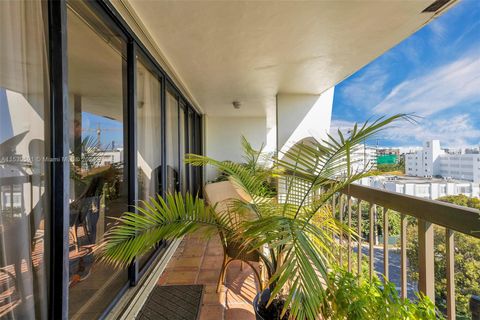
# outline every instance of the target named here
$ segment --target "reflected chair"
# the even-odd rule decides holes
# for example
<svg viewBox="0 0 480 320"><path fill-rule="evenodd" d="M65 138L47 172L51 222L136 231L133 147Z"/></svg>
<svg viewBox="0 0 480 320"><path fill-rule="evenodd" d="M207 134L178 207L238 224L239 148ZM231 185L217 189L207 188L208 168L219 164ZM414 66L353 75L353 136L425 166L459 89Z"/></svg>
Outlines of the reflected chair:
<svg viewBox="0 0 480 320"><path fill-rule="evenodd" d="M104 179L100 176L93 177L85 191L71 204L70 217L70 232L71 232L76 251L77 253L79 250L78 227L82 227L85 235L88 239L88 243L92 243L95 239L92 240L91 231L88 226L88 222L89 216L95 211L90 207L96 204L97 212L100 210L100 201L101 187Z"/></svg>

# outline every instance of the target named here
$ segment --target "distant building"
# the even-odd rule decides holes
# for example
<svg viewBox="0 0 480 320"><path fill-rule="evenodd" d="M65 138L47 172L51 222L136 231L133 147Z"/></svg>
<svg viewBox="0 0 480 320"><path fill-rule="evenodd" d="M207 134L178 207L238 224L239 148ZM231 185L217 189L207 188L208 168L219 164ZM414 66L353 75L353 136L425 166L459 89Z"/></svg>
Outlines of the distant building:
<svg viewBox="0 0 480 320"><path fill-rule="evenodd" d="M100 157L99 162L100 160L100 166L105 166L117 163L119 163L123 162L123 148L116 148L118 149L109 150L105 150L101 152L100 153Z"/></svg>
<svg viewBox="0 0 480 320"><path fill-rule="evenodd" d="M378 156L385 155L395 155L398 157L400 154L400 149L398 148L378 148L377 150L377 154Z"/></svg>
<svg viewBox="0 0 480 320"><path fill-rule="evenodd" d="M383 149L378 149L376 150L377 156L377 165L382 164L398 164L400 160L400 149L396 148L381 148Z"/></svg>
<svg viewBox="0 0 480 320"><path fill-rule="evenodd" d="M376 149L377 148L365 145L359 145L351 154L351 163L352 163L351 167L353 172L359 172L368 169L376 169L377 165L377 154Z"/></svg>
<svg viewBox="0 0 480 320"><path fill-rule="evenodd" d="M456 179L476 182L480 182L480 153L467 153L459 151L448 150L449 153L441 149L439 140L432 140L424 143L423 149L405 155L405 172L408 176L427 177L442 177L448 179Z"/></svg>
<svg viewBox="0 0 480 320"><path fill-rule="evenodd" d="M461 194L466 196L480 198L480 184L468 181L454 180L447 181L442 179L430 178L418 178L399 176L375 176L361 179L359 184L394 192L434 200L444 196L459 195Z"/></svg>

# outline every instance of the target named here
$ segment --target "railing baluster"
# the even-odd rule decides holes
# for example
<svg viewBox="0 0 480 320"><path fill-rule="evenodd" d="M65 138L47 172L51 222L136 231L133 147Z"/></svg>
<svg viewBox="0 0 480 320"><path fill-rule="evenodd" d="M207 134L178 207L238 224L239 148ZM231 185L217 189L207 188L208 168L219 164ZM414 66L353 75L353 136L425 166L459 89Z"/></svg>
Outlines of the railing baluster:
<svg viewBox="0 0 480 320"><path fill-rule="evenodd" d="M388 218L388 209L384 207L383 210L383 234L384 256L384 276L387 281L389 280L389 253L388 246L389 238L389 234L388 227L389 229Z"/></svg>
<svg viewBox="0 0 480 320"><path fill-rule="evenodd" d="M332 217L335 218L336 218L336 200L335 202L336 198L336 196L334 193L332 196ZM332 232L332 239L334 240L335 233L333 229Z"/></svg>
<svg viewBox="0 0 480 320"><path fill-rule="evenodd" d="M335 192L332 196L332 216L335 220L337 217L337 215L335 205L336 205L335 200ZM335 241L335 230L332 230L332 240ZM335 254L335 252L332 253Z"/></svg>
<svg viewBox="0 0 480 320"><path fill-rule="evenodd" d="M434 302L435 297L434 286L434 238L433 227L432 223L426 221L418 218L418 225L419 261L419 290L427 296Z"/></svg>
<svg viewBox="0 0 480 320"><path fill-rule="evenodd" d="M455 295L455 284L454 275L455 271L454 266L454 232L446 227L446 260L447 258L446 265L447 293L447 319L451 320L455 320L456 316Z"/></svg>
<svg viewBox="0 0 480 320"><path fill-rule="evenodd" d="M335 201L335 197L336 197L334 193L332 196L332 213L334 218L335 216L335 205L336 205Z"/></svg>
<svg viewBox="0 0 480 320"><path fill-rule="evenodd" d="M342 268L343 266L343 226L341 230L340 228L339 243L339 263ZM339 200L339 220L341 225L343 225L344 207L344 198L343 194L341 194Z"/></svg>
<svg viewBox="0 0 480 320"><path fill-rule="evenodd" d="M376 208L375 204L371 203L369 205L369 220L370 224L369 241L369 276L371 281L373 279L374 269L374 233L375 227L374 216Z"/></svg>
<svg viewBox="0 0 480 320"><path fill-rule="evenodd" d="M402 213L401 216L401 297L404 299L408 298L407 297L407 219L406 215Z"/></svg>
<svg viewBox="0 0 480 320"><path fill-rule="evenodd" d="M10 186L10 208L12 218L14 215L14 201L13 203L14 195L13 197L14 193L14 186L12 183Z"/></svg>
<svg viewBox="0 0 480 320"><path fill-rule="evenodd" d="M357 270L359 277L360 278L362 274L362 218L361 203L361 199L357 199L357 224L358 242L357 255L358 253L357 264Z"/></svg>
<svg viewBox="0 0 480 320"><path fill-rule="evenodd" d="M348 272L351 272L352 268L351 253L351 234L350 229L351 231L352 210L352 200L350 196L348 196L348 221L348 226L349 230L348 235L348 245L347 249L348 265Z"/></svg>

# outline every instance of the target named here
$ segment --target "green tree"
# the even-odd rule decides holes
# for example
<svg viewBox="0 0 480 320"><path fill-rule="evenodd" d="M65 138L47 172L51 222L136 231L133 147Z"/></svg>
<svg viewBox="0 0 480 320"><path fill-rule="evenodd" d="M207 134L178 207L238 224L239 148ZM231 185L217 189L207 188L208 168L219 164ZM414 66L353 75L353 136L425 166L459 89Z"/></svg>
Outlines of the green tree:
<svg viewBox="0 0 480 320"><path fill-rule="evenodd" d="M392 210L388 210L388 224L389 236L399 236L401 226L400 213ZM369 206L368 202L360 202L362 219L361 232L362 238L368 240L370 231ZM384 235L383 228L383 209L377 207L376 213L374 217L375 221L375 231L377 235ZM357 232L358 220L358 202L354 202L352 205L352 228ZM347 224L347 204L345 204L344 215L344 220ZM339 214L337 209L336 214L338 218Z"/></svg>
<svg viewBox="0 0 480 320"><path fill-rule="evenodd" d="M480 295L480 240L471 236L460 233L454 233L455 251L454 259L455 265L456 310L458 319L470 319L469 302L471 295ZM446 312L446 258L445 235L445 228L434 225L434 234L435 252L434 256L435 262L435 299L436 304L441 311ZM418 248L417 225L415 221L409 224L407 234L408 242L407 254L410 266L409 271L413 279L418 279ZM464 206L480 209L480 200L476 198L470 198L464 195L458 195L439 198L438 200Z"/></svg>
<svg viewBox="0 0 480 320"><path fill-rule="evenodd" d="M398 172L405 173L405 165L404 160L402 157L399 162L395 164L377 164L377 171L384 173L389 172Z"/></svg>

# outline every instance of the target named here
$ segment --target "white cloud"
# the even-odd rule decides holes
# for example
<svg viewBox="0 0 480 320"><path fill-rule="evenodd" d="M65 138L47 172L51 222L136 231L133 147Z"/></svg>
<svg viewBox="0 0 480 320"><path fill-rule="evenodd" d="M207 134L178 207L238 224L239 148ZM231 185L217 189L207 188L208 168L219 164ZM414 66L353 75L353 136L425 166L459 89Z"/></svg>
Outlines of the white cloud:
<svg viewBox="0 0 480 320"><path fill-rule="evenodd" d="M428 27L432 32L434 36L433 40L439 42L439 40L443 40L445 37L447 31L447 27L446 26L441 20L437 19L428 25Z"/></svg>
<svg viewBox="0 0 480 320"><path fill-rule="evenodd" d="M389 114L399 112L414 113L425 116L469 102L476 101L480 102L480 54L478 50L472 54L468 55L449 64L435 69L431 72L423 76L407 80L394 87L387 97L374 108L375 114Z"/></svg>
<svg viewBox="0 0 480 320"><path fill-rule="evenodd" d="M368 66L360 76L349 80L347 85L342 88L342 94L344 99L348 100L349 104L357 108L368 108L373 106L380 102L384 95L384 88L385 84L388 79L388 73L378 64Z"/></svg>
<svg viewBox="0 0 480 320"><path fill-rule="evenodd" d="M478 146L480 143L480 129L475 127L468 114L464 114L453 117L441 119L423 118L416 123L412 123L405 121L398 122L388 127L377 136L370 140L370 144L374 144L377 137L379 140L379 145L392 144L399 146L410 147L416 145L420 145L425 141L435 139L440 140L443 147L459 147ZM335 135L338 128L344 133L353 128L354 122L339 120L332 122L330 133Z"/></svg>

